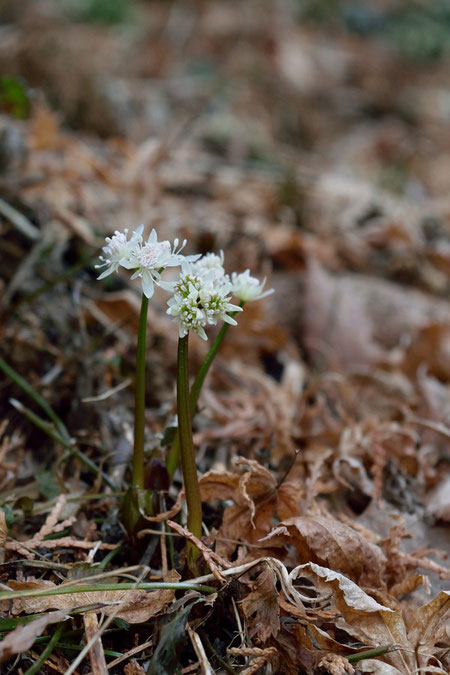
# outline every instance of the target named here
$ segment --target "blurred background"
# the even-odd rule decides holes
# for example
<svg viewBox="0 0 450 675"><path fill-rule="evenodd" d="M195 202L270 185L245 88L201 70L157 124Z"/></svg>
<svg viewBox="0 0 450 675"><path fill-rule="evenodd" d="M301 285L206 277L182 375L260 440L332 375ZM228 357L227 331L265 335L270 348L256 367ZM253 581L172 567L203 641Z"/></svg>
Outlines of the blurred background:
<svg viewBox="0 0 450 675"><path fill-rule="evenodd" d="M222 361L209 384L220 400L208 410L223 424L241 416L243 427L228 428L229 440L220 439L209 418L199 422L197 441L210 458L201 469L209 468L218 445L227 446L221 458L239 452L275 463L293 456L294 449L326 442L336 450L349 419L363 421L370 437L377 425L403 420L405 408L442 424L448 420L450 302L450 0L423 1L255 0L240 1L0 0L0 229L1 353L54 404L74 432L98 449L111 438L129 438L132 404L131 388L100 406L79 403L132 377L139 298L124 274L97 283L94 263L106 234L142 223L157 228L161 238L188 237L188 252L225 249L227 269L267 275L276 293L258 306L248 308L223 353L257 370L244 372ZM176 335L165 311L165 297L156 297L151 309L151 360L149 368L148 425L159 433L172 407ZM399 447L392 477L399 472L425 491L436 486L442 465L443 437L433 432L429 467L411 460L411 448ZM321 375L339 370L351 379L352 368L360 368L356 399L339 390L329 393ZM24 422L8 405L11 383L3 383L2 413ZM192 350L194 368L207 348L194 338ZM367 368L377 369L377 391L366 382ZM32 461L21 464L21 480L35 473ZM393 477L389 498L401 500ZM255 409L248 410L249 397L256 396Z"/></svg>

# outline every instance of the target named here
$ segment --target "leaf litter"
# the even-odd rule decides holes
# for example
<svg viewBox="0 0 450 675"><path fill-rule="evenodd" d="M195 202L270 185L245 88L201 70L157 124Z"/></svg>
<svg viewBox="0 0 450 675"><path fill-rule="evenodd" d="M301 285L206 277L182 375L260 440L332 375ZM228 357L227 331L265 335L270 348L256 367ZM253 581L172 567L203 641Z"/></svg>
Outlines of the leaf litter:
<svg viewBox="0 0 450 675"><path fill-rule="evenodd" d="M278 4L263 11L254 4L132 2L130 11L105 19L103 4L92 0L75 20L68 3L24 3L23 11L5 2L0 62L12 79L0 83L0 226L1 356L56 415L36 426L39 405L2 372L0 409L0 648L5 672L25 672L33 660L43 672L97 672L105 661L110 672L297 673L445 673L450 671L448 538L449 508L450 368L448 121L445 111L446 46L433 34L439 52L430 61L417 40L414 59L405 47L404 15L384 3ZM154 477L164 463L175 404L176 336L160 295L150 309L151 336L146 427L153 509L140 539L129 543L120 522L119 502L128 484L132 439L134 349L140 308L136 290L125 276L97 286L93 264L105 235L140 223L163 232L163 238L187 237L194 251L225 250L227 266L267 276L277 292L244 314L223 345L202 391L193 427L205 521L198 578L186 579L183 549L194 537L186 528L179 475L169 490ZM205 357L205 344L191 341L192 375ZM75 658L97 631L99 647L76 664ZM167 589L138 589L143 582L167 583ZM59 592L74 583L90 587L83 592Z"/></svg>

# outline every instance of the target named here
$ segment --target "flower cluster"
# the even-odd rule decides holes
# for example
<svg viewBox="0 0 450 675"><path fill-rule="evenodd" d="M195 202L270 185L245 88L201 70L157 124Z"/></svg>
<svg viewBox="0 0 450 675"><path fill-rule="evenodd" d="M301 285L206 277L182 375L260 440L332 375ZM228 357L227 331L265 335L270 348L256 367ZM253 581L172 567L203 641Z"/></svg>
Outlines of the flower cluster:
<svg viewBox="0 0 450 675"><path fill-rule="evenodd" d="M144 226L140 225L132 234L129 241L127 228L123 233L116 231L112 237L106 237L107 245L102 249L105 256L100 256L101 264L96 268L107 267L98 278L101 279L117 271L120 266L130 270L135 270L131 278L133 279L138 277L142 279L143 294L150 299L154 292L154 283L159 284L161 277L161 272L168 267L174 267L179 266L186 261L196 261L200 255L188 256L180 255L186 244L185 239L179 247L179 240L176 238L172 246L168 240L158 242L156 230L152 229L149 239L144 243L142 235Z"/></svg>
<svg viewBox="0 0 450 675"><path fill-rule="evenodd" d="M249 270L239 274L233 273L230 279L223 266L224 258L223 251L218 255L214 254L183 256L181 252L187 243L185 239L180 246L177 238L172 245L167 240L158 242L157 232L153 229L147 241L143 239L143 224L129 235L128 229L123 232L116 231L112 237L107 237L98 268L105 268L98 278L101 279L117 271L119 267L134 271L130 279L141 278L143 293L148 298L152 298L155 284L170 292L167 312L179 325L179 336L184 337L189 331L193 331L206 341L207 337L205 330L206 325L216 325L220 320L236 326L234 315L242 310L242 306L247 302L258 300L272 293L274 289L264 290L266 279L261 282L256 278L251 276ZM166 268L181 266L181 272L177 281L167 282L162 280L161 275ZM240 306L230 302L233 295L240 301Z"/></svg>
<svg viewBox="0 0 450 675"><path fill-rule="evenodd" d="M193 264L185 263L178 281L163 286L169 290L174 294L169 300L167 313L179 324L179 336L183 337L191 330L197 333L205 341L207 337L204 328L208 324L216 324L220 320L233 325L238 324L229 313L240 312L242 308L231 303L231 283L222 266L223 254L221 259L213 254L208 254Z"/></svg>

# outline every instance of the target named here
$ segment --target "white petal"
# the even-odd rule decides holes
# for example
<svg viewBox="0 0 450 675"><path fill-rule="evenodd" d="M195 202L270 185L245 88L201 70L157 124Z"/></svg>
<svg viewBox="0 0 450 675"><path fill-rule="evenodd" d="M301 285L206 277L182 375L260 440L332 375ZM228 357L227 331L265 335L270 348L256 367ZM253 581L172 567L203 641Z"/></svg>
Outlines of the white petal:
<svg viewBox="0 0 450 675"><path fill-rule="evenodd" d="M106 277L114 272L114 270L112 266L102 272L97 278L97 280L100 280Z"/></svg>
<svg viewBox="0 0 450 675"><path fill-rule="evenodd" d="M154 285L152 275L145 271L143 271L142 276L142 284L144 295L149 299L151 298L154 293Z"/></svg>

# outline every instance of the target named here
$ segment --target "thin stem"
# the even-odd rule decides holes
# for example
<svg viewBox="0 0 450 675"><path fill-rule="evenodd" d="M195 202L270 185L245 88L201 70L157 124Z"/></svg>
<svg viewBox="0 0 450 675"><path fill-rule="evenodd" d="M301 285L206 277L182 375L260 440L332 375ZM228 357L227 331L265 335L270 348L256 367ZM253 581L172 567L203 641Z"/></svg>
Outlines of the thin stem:
<svg viewBox="0 0 450 675"><path fill-rule="evenodd" d="M148 302L148 298L143 294L139 322L136 362L135 401L134 428L134 445L132 475L132 486L143 489L144 485L144 450L145 428L145 389L146 375L145 370L146 348L146 337Z"/></svg>
<svg viewBox="0 0 450 675"><path fill-rule="evenodd" d="M197 373L191 388L189 400L190 406L191 419L193 418L196 410L198 401L204 381L214 359L231 325L225 322L214 340L211 347L206 356ZM179 463L180 455L180 440L179 429L177 429L167 458L167 469L171 481ZM230 315L234 318L238 313L237 311ZM241 307L245 304L241 301L240 305Z"/></svg>
<svg viewBox="0 0 450 675"><path fill-rule="evenodd" d="M216 589L210 586L186 582L157 582L127 583L97 584L98 583L78 585L66 584L43 590L37 589L18 591L6 591L0 592L0 600L11 600L16 598L31 597L42 597L75 593L79 593L103 591L117 591L141 589L146 590L170 589L177 590L196 590L207 594L216 592Z"/></svg>
<svg viewBox="0 0 450 675"><path fill-rule="evenodd" d="M26 671L24 675L33 675L40 672L42 666L50 655L55 647L63 631L64 623L60 623L51 638L47 645L39 657L30 668Z"/></svg>
<svg viewBox="0 0 450 675"><path fill-rule="evenodd" d="M192 435L191 409L189 395L188 356L188 345L189 333L184 337L179 339L178 348L178 364L177 397L180 443L181 459L188 514L188 529L200 540L202 532L202 512L201 501ZM188 542L187 547L188 562L190 569L194 572L199 551L192 543Z"/></svg>

